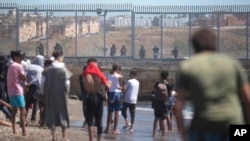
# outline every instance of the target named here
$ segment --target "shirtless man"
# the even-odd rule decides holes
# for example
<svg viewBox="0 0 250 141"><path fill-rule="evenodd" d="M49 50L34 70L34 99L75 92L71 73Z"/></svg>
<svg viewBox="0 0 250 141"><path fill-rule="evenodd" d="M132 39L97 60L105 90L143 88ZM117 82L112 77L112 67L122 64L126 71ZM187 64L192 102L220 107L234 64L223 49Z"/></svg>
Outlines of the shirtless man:
<svg viewBox="0 0 250 141"><path fill-rule="evenodd" d="M111 82L107 80L106 76L105 75L100 69L98 66L97 61L95 58L92 58L88 59L86 68L83 72L83 77L84 75L83 82L84 88L86 91L86 120L88 125L89 135L89 141L93 141L94 129L94 127L96 124L97 128L97 141L101 141L102 127L103 105L103 97L102 90L101 88L102 84L106 86L104 87L110 88L111 84ZM94 123L95 120L95 124Z"/></svg>

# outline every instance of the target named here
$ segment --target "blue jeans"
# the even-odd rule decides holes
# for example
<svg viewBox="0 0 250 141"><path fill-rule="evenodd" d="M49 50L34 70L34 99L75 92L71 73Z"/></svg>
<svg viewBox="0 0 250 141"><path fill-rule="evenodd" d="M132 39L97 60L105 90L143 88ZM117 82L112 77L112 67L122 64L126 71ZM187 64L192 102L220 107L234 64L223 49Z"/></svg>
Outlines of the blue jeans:
<svg viewBox="0 0 250 141"><path fill-rule="evenodd" d="M11 119L11 113L8 109L8 108L3 105L0 105L0 110L5 114L6 118Z"/></svg>

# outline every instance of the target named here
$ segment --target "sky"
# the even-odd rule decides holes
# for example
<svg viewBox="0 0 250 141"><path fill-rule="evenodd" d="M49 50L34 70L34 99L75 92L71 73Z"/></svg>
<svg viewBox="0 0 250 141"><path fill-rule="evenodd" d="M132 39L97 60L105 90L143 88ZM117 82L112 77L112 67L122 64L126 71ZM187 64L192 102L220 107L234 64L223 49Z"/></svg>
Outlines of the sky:
<svg viewBox="0 0 250 141"><path fill-rule="evenodd" d="M149 5L154 6L159 5L157 6L172 5L249 5L250 7L250 0L0 0L0 3L7 2L14 2L20 4L45 4L49 3L58 4L77 3L85 3L89 4L90 3L109 4L118 3L122 4L126 4L128 3L134 5ZM72 13L54 13L54 15L62 15L60 14L69 15L67 14L72 15ZM94 13L86 13L86 15L91 15ZM112 16L112 14L108 13L108 16ZM3 10L0 10L0 14L2 11Z"/></svg>
<svg viewBox="0 0 250 141"><path fill-rule="evenodd" d="M114 3L130 3L134 5L250 5L250 0L36 0L34 3L34 0L0 0L0 2L16 2L22 4L41 3L105 3L109 4Z"/></svg>

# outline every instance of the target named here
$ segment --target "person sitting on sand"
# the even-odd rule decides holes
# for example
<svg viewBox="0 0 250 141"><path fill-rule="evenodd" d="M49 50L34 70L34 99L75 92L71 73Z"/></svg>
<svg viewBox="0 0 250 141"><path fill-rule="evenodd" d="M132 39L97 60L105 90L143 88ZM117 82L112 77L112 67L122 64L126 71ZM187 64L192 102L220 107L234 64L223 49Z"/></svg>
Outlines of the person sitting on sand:
<svg viewBox="0 0 250 141"><path fill-rule="evenodd" d="M11 123L0 119L0 125L11 127L13 125ZM0 99L0 104L4 105L6 107L10 110L12 110L12 106L6 102Z"/></svg>

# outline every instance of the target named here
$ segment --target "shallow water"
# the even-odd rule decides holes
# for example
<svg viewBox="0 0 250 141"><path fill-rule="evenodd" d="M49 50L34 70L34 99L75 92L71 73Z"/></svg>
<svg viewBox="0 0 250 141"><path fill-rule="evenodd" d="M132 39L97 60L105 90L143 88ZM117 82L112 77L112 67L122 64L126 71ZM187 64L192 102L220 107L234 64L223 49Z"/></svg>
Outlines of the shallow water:
<svg viewBox="0 0 250 141"><path fill-rule="evenodd" d="M165 137L162 137L160 131L153 139L152 136L153 125L154 115L153 110L151 107L151 103L149 102L141 102L137 104L136 112L134 126L134 132L131 132L127 129L122 129L125 124L125 122L121 114L120 114L118 127L120 131L120 134L110 134L112 133L107 134L103 134L102 137L104 141L108 140L127 141L180 141L180 137L178 132L177 131L177 125L174 117L173 120L173 132L166 132ZM192 117L192 108L188 103L183 111L186 125L187 126L188 126ZM105 129L106 125L107 112L107 108L108 107L104 106L103 121L103 129ZM82 121L72 121L70 126L77 127L81 127L83 123ZM128 117L130 116L128 111L127 110Z"/></svg>

